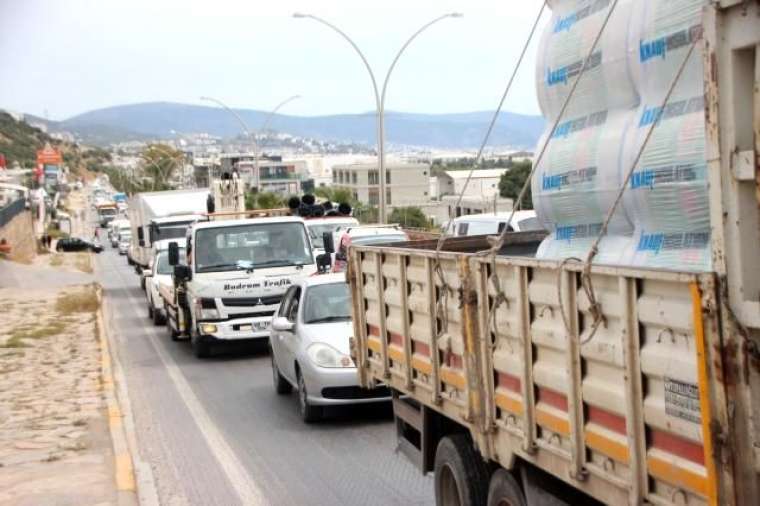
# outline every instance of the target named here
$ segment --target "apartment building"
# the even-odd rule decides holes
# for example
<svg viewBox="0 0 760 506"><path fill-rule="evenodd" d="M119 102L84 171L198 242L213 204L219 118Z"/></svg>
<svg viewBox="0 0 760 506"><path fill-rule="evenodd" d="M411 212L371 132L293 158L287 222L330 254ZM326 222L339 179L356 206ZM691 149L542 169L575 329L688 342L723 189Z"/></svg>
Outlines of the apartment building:
<svg viewBox="0 0 760 506"><path fill-rule="evenodd" d="M433 198L440 198L447 195L461 195L464 188L464 196L467 197L491 199L499 193L499 182L502 175L510 169L506 168L496 168L494 169L478 169L473 172L469 182L465 189L465 184L470 173L470 170L456 170L444 171L431 179L431 194Z"/></svg>
<svg viewBox="0 0 760 506"><path fill-rule="evenodd" d="M386 163L386 206L391 207L417 205L430 201L430 166L426 164ZM332 184L337 187L344 187L352 191L354 199L372 206L379 206L379 172L377 163L357 163L344 165L334 165L332 172Z"/></svg>
<svg viewBox="0 0 760 506"><path fill-rule="evenodd" d="M226 153L221 155L221 172L236 170L244 183L249 187L254 187L258 186L260 191L277 193L284 196L301 194L302 184L307 178L306 162L302 160L283 160L281 156L259 156L258 165L258 178L255 170L256 164L253 154L247 153Z"/></svg>

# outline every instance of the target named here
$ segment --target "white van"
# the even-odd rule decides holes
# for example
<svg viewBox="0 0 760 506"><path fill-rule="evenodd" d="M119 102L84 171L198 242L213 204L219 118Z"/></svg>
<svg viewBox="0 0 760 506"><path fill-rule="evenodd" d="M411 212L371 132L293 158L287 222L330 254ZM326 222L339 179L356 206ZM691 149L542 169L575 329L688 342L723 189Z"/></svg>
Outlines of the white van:
<svg viewBox="0 0 760 506"><path fill-rule="evenodd" d="M443 231L446 236L453 236L495 235L501 233L507 225L511 211L508 212L488 213L460 216L443 226ZM542 230L542 228L537 218L535 211L531 210L515 211L508 231L515 231Z"/></svg>

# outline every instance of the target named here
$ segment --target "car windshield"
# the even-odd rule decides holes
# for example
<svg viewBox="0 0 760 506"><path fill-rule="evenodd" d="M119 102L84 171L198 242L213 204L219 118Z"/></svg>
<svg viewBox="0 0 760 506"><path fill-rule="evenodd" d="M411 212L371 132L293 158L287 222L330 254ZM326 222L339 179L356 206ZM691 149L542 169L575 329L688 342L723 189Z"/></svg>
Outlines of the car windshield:
<svg viewBox="0 0 760 506"><path fill-rule="evenodd" d="M228 271L235 270L251 270L259 268L313 264L314 260L304 225L300 222L244 224L238 226L200 229L196 232L195 249L196 272Z"/></svg>
<svg viewBox="0 0 760 506"><path fill-rule="evenodd" d="M303 319L306 324L324 323L351 320L350 300L350 296L347 283L340 282L313 286L306 291L304 304Z"/></svg>
<svg viewBox="0 0 760 506"><path fill-rule="evenodd" d="M328 223L322 223L318 225L307 224L307 229L311 238L312 242L314 248L323 249L324 247L323 235L325 232L334 233L341 227L345 227L348 223L340 222L332 222Z"/></svg>
<svg viewBox="0 0 760 506"><path fill-rule="evenodd" d="M157 258L156 273L160 275L171 275L173 272L173 266L169 265L168 255L168 251L163 251L158 254ZM185 256L184 252L184 248L179 248L179 252L180 264L184 265L184 260Z"/></svg>
<svg viewBox="0 0 760 506"><path fill-rule="evenodd" d="M364 245L376 244L385 243L402 242L407 240L405 235L401 234L384 234L382 235L376 235L352 238L351 244Z"/></svg>

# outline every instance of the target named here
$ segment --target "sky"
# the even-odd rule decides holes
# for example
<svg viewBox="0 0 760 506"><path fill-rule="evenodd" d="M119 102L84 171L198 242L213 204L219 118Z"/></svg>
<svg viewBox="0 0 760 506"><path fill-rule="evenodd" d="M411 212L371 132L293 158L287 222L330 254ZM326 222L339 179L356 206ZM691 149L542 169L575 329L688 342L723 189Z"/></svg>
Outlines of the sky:
<svg viewBox="0 0 760 506"><path fill-rule="evenodd" d="M281 113L306 116L374 111L375 101L368 72L351 46L334 31L311 19L293 19L294 11L322 17L346 32L365 55L381 88L389 64L406 40L425 23L447 12L462 12L463 18L447 18L429 28L410 44L396 65L387 87L386 110L422 113L448 113L495 109L541 4L541 0L387 0L371 2L364 0L247 0L0 0L0 108L61 120L89 110L130 103L164 101L200 104L199 96L212 96L236 108L269 110L290 95L302 96L284 106ZM535 90L535 54L539 31L525 58L503 110L529 114L539 114ZM545 12L540 26L548 20Z"/></svg>

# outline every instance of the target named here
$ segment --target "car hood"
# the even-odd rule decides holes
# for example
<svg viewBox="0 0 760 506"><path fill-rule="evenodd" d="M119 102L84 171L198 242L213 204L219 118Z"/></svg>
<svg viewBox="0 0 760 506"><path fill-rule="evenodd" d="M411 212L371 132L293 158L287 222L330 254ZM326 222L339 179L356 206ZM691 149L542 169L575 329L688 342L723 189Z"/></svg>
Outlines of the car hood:
<svg viewBox="0 0 760 506"><path fill-rule="evenodd" d="M350 339L353 333L352 321L348 320L343 322L320 323L314 324L302 324L301 333L305 340L304 342L309 344L316 343L324 343L330 345L345 355L350 355Z"/></svg>

